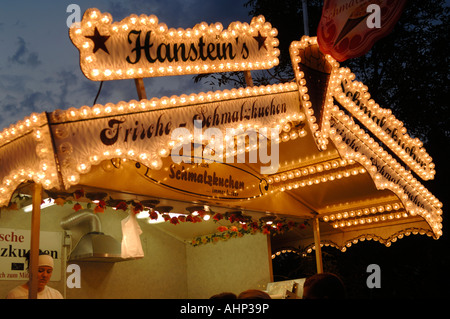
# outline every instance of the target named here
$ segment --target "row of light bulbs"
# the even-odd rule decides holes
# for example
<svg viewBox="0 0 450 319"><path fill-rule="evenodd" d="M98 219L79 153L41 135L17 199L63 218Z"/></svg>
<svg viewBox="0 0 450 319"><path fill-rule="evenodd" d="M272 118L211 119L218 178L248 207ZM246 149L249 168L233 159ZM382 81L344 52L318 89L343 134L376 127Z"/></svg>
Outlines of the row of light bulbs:
<svg viewBox="0 0 450 319"><path fill-rule="evenodd" d="M8 128L4 128L0 133L0 147L26 134L43 125L47 122L45 113L33 113L29 116L24 118L23 120L19 121L15 124L11 124Z"/></svg>
<svg viewBox="0 0 450 319"><path fill-rule="evenodd" d="M285 93L292 92L297 90L297 84L293 82L241 88L229 89L197 93L177 95L173 95L169 97L165 96L158 98L144 99L139 101L133 100L127 102L121 101L116 104L110 103L103 105L97 104L93 106L84 106L80 108L76 108L72 107L67 110L57 110L51 113L50 115L53 122L61 122L101 117L105 116L120 115L142 111L146 111L176 107L181 107L196 104L217 102L241 98L255 97L270 94ZM297 113L286 116L286 121L293 120L303 121L304 113Z"/></svg>
<svg viewBox="0 0 450 319"><path fill-rule="evenodd" d="M341 220L331 223L334 228L350 227L353 226L368 224L379 222L383 222L392 220L397 219L410 217L406 211L398 211L396 212L378 214L374 216L370 216L350 219L345 220Z"/></svg>
<svg viewBox="0 0 450 319"><path fill-rule="evenodd" d="M229 135L225 135L223 139L223 143L216 143L214 135L213 137L209 138L202 134L195 136L192 133L184 136L178 136L177 140L171 140L168 144L169 148L173 148L177 143L186 144L193 143L199 140L205 145L214 144L217 149L221 151L228 149L227 145L235 146L231 154L225 153L226 157L251 150L256 150L258 146L258 138L249 138L249 140L238 138L242 135L245 136L249 131L261 134L263 133L259 131L260 125L256 124L250 124L244 125L240 124L237 129L232 128L228 131ZM272 143L286 142L297 138L306 136L307 134L306 130L302 128L296 128L294 123L298 123L298 119L304 117L301 112L299 115L295 114L281 119L273 124L273 129L275 129L279 132L279 136L272 136L272 132L268 132ZM166 155L169 151L164 149L163 151ZM254 143L250 144L251 140ZM290 120L293 122L286 122Z"/></svg>
<svg viewBox="0 0 450 319"><path fill-rule="evenodd" d="M387 166L392 168L398 174L420 194L431 205L437 207L442 207L442 205L437 198L426 189L418 180L414 178L410 171L406 169L401 165L372 138L362 129L348 116L342 111L333 112L333 116L340 124L348 129L348 132L356 136L357 143L361 144L362 141L365 147L367 147L383 161ZM377 168L372 165L372 161L366 156L360 153L354 153L350 151L345 154L351 158L353 158L365 166L370 168L369 172L373 173L376 182L378 182L379 186L387 187L387 184L381 182L382 176L377 173ZM330 132L333 140L337 146L338 149L340 149L345 153L348 147L336 130L332 129Z"/></svg>
<svg viewBox="0 0 450 319"><path fill-rule="evenodd" d="M111 24L111 30L115 32L120 32L120 29L127 31L131 26L136 27L150 27L153 31L171 38L177 38L188 39L192 37L196 37L207 34L217 36L234 38L243 33L250 35L254 35L259 30L272 37L276 37L278 33L276 29L268 22L266 22L264 16L260 15L252 19L250 24L243 22L232 22L227 30L223 30L223 25L219 22L208 25L205 21L196 25L192 28L185 29L179 28L168 28L165 23L160 23L158 19L155 15L149 15L142 14L139 16L132 14L119 22L112 23L112 16L108 13L101 13L98 9L90 8L84 13L83 20L79 23L75 23L71 26L76 34L81 36L83 28L90 28L94 27L96 23Z"/></svg>
<svg viewBox="0 0 450 319"><path fill-rule="evenodd" d="M348 240L341 246L332 241L328 240L323 240L320 245L322 247L332 247L340 250L345 253L352 245L368 240L373 240L385 245L387 247L389 247L399 239L403 239L405 236L416 235L425 235L429 237L435 237L432 231L422 228L412 227L397 232L387 238L383 238L380 236L373 234L363 234L356 237L352 239ZM316 249L315 244L310 245L305 247L305 248L301 254L304 256L311 253ZM283 253L282 250L272 255L272 260ZM295 250L291 250L290 252L300 253L299 251ZM289 250L284 250L286 253Z"/></svg>
<svg viewBox="0 0 450 319"><path fill-rule="evenodd" d="M339 168L340 167L344 167L355 164L355 161L351 160L340 159L337 159L324 162L303 167L304 168L298 168L284 172L279 174L275 174L268 177L267 182L270 184L283 182L304 176L312 175L326 171Z"/></svg>
<svg viewBox="0 0 450 319"><path fill-rule="evenodd" d="M430 156L423 147L423 143L417 138L412 138L406 133L406 129L401 121L395 118L390 109L382 109L370 96L367 87L360 82L354 81L355 75L347 68L340 68L337 77L340 83L346 78L348 84L351 88L352 92L361 92L361 101L369 110L371 117L364 113L359 106L354 103L351 98L346 96L342 89L341 85L336 85L333 94L344 107L366 127L382 141L384 145L388 146L398 156L423 179L432 179L435 174L434 165ZM401 138L403 144L411 149L416 147L416 154L421 161L427 164L425 169L404 150L395 139L379 126L380 125L371 119L374 115L379 121L385 116L390 130L397 129L398 138Z"/></svg>
<svg viewBox="0 0 450 319"><path fill-rule="evenodd" d="M323 221L327 222L331 221L332 222L336 220L338 221L342 219L353 218L362 216L394 211L397 211L403 208L402 202L393 202L395 203L390 203L382 205L373 206L360 209L341 212L326 215L322 217Z"/></svg>
<svg viewBox="0 0 450 319"><path fill-rule="evenodd" d="M319 165L309 167L303 169L303 175L309 174L315 171L319 172L325 169L336 167L338 163L342 166L347 165L346 160L342 160L336 163L336 161L324 164L323 168ZM39 180L43 180L44 186L50 186L53 180L49 178L45 179L45 173L43 174L42 172L48 171L48 163L41 163L41 173L36 175ZM288 178L299 177L300 171L295 170L284 175L275 176L267 181L270 183L275 182L279 179L284 180ZM42 141L44 134L42 133L42 129L35 129L34 136L37 141ZM86 173L89 169L89 164L81 164L77 167L80 173ZM68 181L72 184L77 184L80 176L70 175ZM294 188L320 182L317 178L315 181L312 180L302 184L293 185ZM101 157L95 156L91 156L91 162L96 163L101 161ZM154 168L160 167L161 163L155 160L149 164ZM124 155L122 151L119 149L113 154L117 156ZM30 176L30 173L25 174L23 169L19 175L14 174L16 180L17 176L26 175ZM45 147L37 147L38 153L42 153L42 150L48 148L44 146ZM102 155L107 157L111 157L111 153L107 152ZM5 179L6 185L10 185L12 181ZM32 118L34 122L37 122L37 118L34 114ZM293 119L302 118L301 114L299 117L293 115ZM168 154L168 152L161 151L160 155ZM128 151L128 155L134 155L132 151ZM349 164L353 164L354 160L348 160ZM146 156L139 156L142 161ZM25 123L29 123L27 119ZM347 176L349 176L349 172L347 172ZM51 177L55 178L55 174ZM290 189L289 185L286 189Z"/></svg>
<svg viewBox="0 0 450 319"><path fill-rule="evenodd" d="M394 192L400 198L408 212L413 216L418 215L422 216L430 225L437 237L442 236L442 208L442 203L435 197L401 165L389 154L348 116L342 111L333 111L333 117L338 125L347 129L346 132L355 135L358 144L367 148L375 154L387 167L391 167L410 187L413 193L424 200L429 207L428 209L417 207L409 198L408 194L406 194L402 187L391 181L387 181L377 172L377 168L373 166L370 158L360 152L353 152L334 128L330 130L330 136L340 153L344 158L356 160L363 165L371 175L378 189L388 189Z"/></svg>
<svg viewBox="0 0 450 319"><path fill-rule="evenodd" d="M102 70L97 67L95 67L87 71L93 80L99 81L134 77L138 78L149 77L166 76L190 74L229 72L247 70L252 70L269 69L279 64L279 61L277 57L265 61L243 62L232 62L213 64L203 64L179 65L174 65L143 68L128 68L124 69L120 68L116 69L108 69ZM84 59L89 63L94 61L94 57L90 55Z"/></svg>
<svg viewBox="0 0 450 319"><path fill-rule="evenodd" d="M330 173L322 175L318 177L312 177L288 183L282 185L272 189L272 193L276 190L287 191L301 187L311 186L326 182L333 181L341 180L342 178L346 178L360 174L363 174L367 171L363 168L352 168L350 169L345 169Z"/></svg>
<svg viewBox="0 0 450 319"><path fill-rule="evenodd" d="M329 83L326 83L326 91L325 102L322 108L322 118L321 127L319 127L317 116L320 114L314 114L313 107L308 94L308 89L306 86L306 80L303 71L301 71L299 64L301 61L299 54L301 50L305 50L308 46L317 45L317 38L315 37L303 36L300 41L296 41L292 42L289 49L295 76L297 81L303 107L304 107L308 122L316 143L321 151L327 149L328 139L328 133L330 113L330 107L333 105L332 92L333 83L335 83L335 70L339 67L339 63L330 55L325 55L326 61L330 64L332 69L331 71Z"/></svg>
<svg viewBox="0 0 450 319"><path fill-rule="evenodd" d="M56 164L53 149L51 135L49 126L43 126L42 128L38 128L34 130L33 136L37 144L36 147L36 153L39 159L39 169L33 179L37 184L42 184L45 189L49 189L53 187L58 187L59 183Z"/></svg>

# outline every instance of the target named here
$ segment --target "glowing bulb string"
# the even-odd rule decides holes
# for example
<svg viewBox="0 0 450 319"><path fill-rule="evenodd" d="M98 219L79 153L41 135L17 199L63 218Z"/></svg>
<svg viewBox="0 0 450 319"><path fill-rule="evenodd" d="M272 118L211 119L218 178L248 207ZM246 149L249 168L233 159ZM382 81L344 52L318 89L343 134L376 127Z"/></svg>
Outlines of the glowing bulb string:
<svg viewBox="0 0 450 319"><path fill-rule="evenodd" d="M336 114L332 114L332 118L346 128L348 133L352 134L355 138L357 138L359 143L361 143L377 157L384 165L385 166L389 167L392 171L396 172L397 171L394 167L376 152L376 150L362 139L358 138L353 132L353 130L349 127L343 121L342 122ZM407 174L411 174L412 173L404 171L406 172L403 174L398 174L402 181L409 187L417 192L415 185L412 185L405 176L402 175ZM432 207L434 207L433 203L431 203L426 197L428 196L420 196ZM423 186L417 181L416 179L416 183L420 186ZM394 159L392 160L396 163L398 162ZM379 144L375 142L374 144L379 145ZM384 148L383 149L385 152Z"/></svg>
<svg viewBox="0 0 450 319"><path fill-rule="evenodd" d="M326 172L333 172L341 168L349 166L355 166L355 161L337 158L327 160L318 162L314 164L299 167L289 170L271 175L268 178L268 184L277 183L281 183L287 180L289 180L307 176L312 176L323 173L326 174Z"/></svg>
<svg viewBox="0 0 450 319"><path fill-rule="evenodd" d="M430 156L426 152L421 141L416 138L414 139L409 136L406 129L401 121L397 120L390 109L383 109L371 98L367 87L360 82L355 82L355 75L347 68L339 68L338 84L334 88L333 98L339 101L340 105L344 108L360 121L373 134L385 145L400 158L408 166L422 178L427 180L433 178L435 174L434 165Z"/></svg>
<svg viewBox="0 0 450 319"><path fill-rule="evenodd" d="M409 182L406 175L412 179L412 175L408 172L404 171L397 174L398 180L403 182L403 185L397 182L394 187L392 180L391 182L381 184L376 181L382 177L381 173L371 171L379 169L371 163L367 163L368 160L364 160L360 159L361 164L365 165L369 165L372 169L368 169L374 179L377 188L388 189L394 192L404 204L406 208L411 215L419 215L428 223L437 237L442 236L442 227L440 214L442 214L441 210L435 206L432 202L436 202L436 206L442 205L436 200L432 194L428 194L421 184L415 179ZM360 141L361 145L364 145L368 150L374 154L375 158L381 160L384 165L392 170L393 173L397 171L379 155L375 150L356 135L339 117L339 113L335 113L333 118L337 124L347 129L346 132L351 134ZM340 141L332 134L331 136L335 143L341 148L343 147L347 149L347 143ZM346 157L354 157L354 152L351 154L347 154ZM425 209L425 205L429 205L431 209ZM413 193L409 191L407 193L407 188L411 189ZM391 162L396 162L393 158ZM413 183L417 185L412 185Z"/></svg>
<svg viewBox="0 0 450 319"><path fill-rule="evenodd" d="M340 107L339 110L343 112L354 124L358 125L359 128L363 128L365 132L372 140L379 145L386 145L381 139L363 124L360 120L352 115L350 111L345 108L342 104L335 99L334 100L334 105ZM389 154L389 156L396 160L396 162L401 163L403 163L408 167L407 163L388 147L383 147L383 151L384 151ZM410 171L411 174L414 174L414 171ZM366 145L361 139L361 142L365 144L367 147L367 143ZM348 128L347 125L346 128Z"/></svg>
<svg viewBox="0 0 450 319"><path fill-rule="evenodd" d="M341 103L336 97L333 97L333 104L339 107L339 110L343 112L357 124L360 128L364 128L367 135L368 135L379 144L386 146L384 149L390 156L394 158L400 163L404 163L408 168L409 166L407 162L411 159L406 155L398 155L388 144L387 138L385 134L383 138L378 135L375 129L369 125L363 123L358 114L359 113L349 110L349 106L346 106L345 103ZM425 169L422 168L418 170L417 174L419 174L421 178L428 179L424 174ZM412 171L414 174L415 169L413 167ZM352 106L355 103L351 102ZM376 115L381 117L378 113Z"/></svg>
<svg viewBox="0 0 450 319"><path fill-rule="evenodd" d="M328 246L335 248L344 252L354 244L368 240L372 240L389 247L399 239L403 239L405 236L409 236L412 234L416 235L418 234L427 236L436 239L432 231L425 229L417 227L410 227L403 230L397 232L386 238L380 236L373 233L369 233L360 235L356 237L345 241L342 245L338 245L338 244L330 240L322 240L320 245L321 247ZM301 250L303 257L315 250L315 244L313 243ZM274 254L275 257L280 255Z"/></svg>

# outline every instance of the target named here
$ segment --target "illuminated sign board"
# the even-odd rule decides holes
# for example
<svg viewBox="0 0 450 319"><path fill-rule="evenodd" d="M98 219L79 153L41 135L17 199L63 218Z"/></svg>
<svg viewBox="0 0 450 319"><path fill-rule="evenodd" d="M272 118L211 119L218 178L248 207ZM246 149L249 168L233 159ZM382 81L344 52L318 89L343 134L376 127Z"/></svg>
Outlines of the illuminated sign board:
<svg viewBox="0 0 450 319"><path fill-rule="evenodd" d="M435 174L434 164L431 157L423 147L423 143L417 138L412 138L408 133L402 122L395 117L390 109L381 108L370 96L366 86L359 82L354 80L354 75L346 68L341 68L339 74L339 79L333 93L334 99L334 104L338 104L346 109L378 139L385 145L412 170L425 180L433 179Z"/></svg>
<svg viewBox="0 0 450 319"><path fill-rule="evenodd" d="M142 165L137 165L139 174L146 179L175 191L188 194L210 198L239 200L251 198L262 195L265 191L266 182L250 172L230 164L217 162L207 163L189 163L175 164L169 160L165 159L167 165L163 165L164 169L155 170Z"/></svg>
<svg viewBox="0 0 450 319"><path fill-rule="evenodd" d="M70 108L66 111L57 111L50 114L51 127L59 160L62 166L61 172L67 187L78 183L80 174L88 173L92 165L98 165L102 160L125 157L153 169L159 169L163 166L161 158L167 157L179 145L189 145L196 142L199 135L199 143L215 146L217 141L211 142L219 136L213 134L207 138L207 133L220 131L225 141L228 134L241 129L258 132L270 127L271 136L274 128L279 128L277 137L282 141L305 136L304 125L298 125L306 118L300 110L299 95L295 82L286 84L272 85L178 96L139 101L121 102L117 104L95 105L91 107L85 106L80 109ZM197 130L194 126L195 121L201 122L200 134L195 134ZM223 158L216 160L227 162L226 148L221 154Z"/></svg>
<svg viewBox="0 0 450 319"><path fill-rule="evenodd" d="M417 138L412 138L408 133L402 122L395 117L390 109L381 108L371 97L367 87L361 82L355 81L355 76L348 68L340 67L339 63L330 55L321 52L317 43L317 38L304 36L300 41L294 41L290 47L291 58L302 105L317 145L320 150L326 150L331 128L330 121L332 115L343 110L350 113L352 117L356 119L360 125L366 128L408 167L425 180L433 179L435 174L434 164L431 157L423 147L423 143Z"/></svg>
<svg viewBox="0 0 450 319"><path fill-rule="evenodd" d="M81 22L72 24L69 32L71 40L80 52L80 65L85 76L91 80L98 81L177 75L268 69L277 66L279 53L277 34L277 30L261 16L253 18L250 24L238 22L232 22L226 30L220 23L210 24L203 22L189 29L173 28L168 28L166 24L159 22L157 17L153 15L132 15L119 22L112 23L112 18L110 14L101 12L97 9L88 9L85 13Z"/></svg>

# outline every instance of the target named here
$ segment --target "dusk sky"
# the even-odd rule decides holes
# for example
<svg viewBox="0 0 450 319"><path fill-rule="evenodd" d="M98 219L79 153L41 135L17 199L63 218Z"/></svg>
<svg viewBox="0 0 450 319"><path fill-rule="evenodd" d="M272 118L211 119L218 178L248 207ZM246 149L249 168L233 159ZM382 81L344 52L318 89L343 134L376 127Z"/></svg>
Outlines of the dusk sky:
<svg viewBox="0 0 450 319"><path fill-rule="evenodd" d="M79 65L79 54L69 37L66 21L72 12L67 12L67 7L71 4L77 4L81 10L81 17L87 8L95 8L111 14L114 21L119 21L132 14L156 15L160 22L166 23L169 28L191 28L204 21L210 23L221 22L225 29L233 21L251 22L251 18L248 14L249 9L243 6L247 0L216 0L212 1L198 0L60 0L3 0L0 14L0 131L15 123L34 112L41 112L72 107L92 106L100 83L88 80L81 71ZM144 79L148 98L194 93L211 90L214 88L193 84L192 75L187 76ZM138 98L133 80L106 81L97 102L101 104L114 103Z"/></svg>

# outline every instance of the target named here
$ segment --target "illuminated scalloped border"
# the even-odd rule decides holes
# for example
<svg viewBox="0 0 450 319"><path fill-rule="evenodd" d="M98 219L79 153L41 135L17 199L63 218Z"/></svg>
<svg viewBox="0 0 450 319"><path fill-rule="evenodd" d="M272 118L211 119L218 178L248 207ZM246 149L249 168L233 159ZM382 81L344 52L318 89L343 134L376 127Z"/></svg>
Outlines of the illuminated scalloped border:
<svg viewBox="0 0 450 319"><path fill-rule="evenodd" d="M176 75L223 72L254 70L271 68L279 64L278 57L280 53L277 47L279 43L277 37L278 31L267 22L263 16L254 17L250 23L232 22L225 31L221 23L217 23L209 25L205 22L195 25L192 29L170 28L164 23L160 23L155 15L131 15L119 22L112 23L112 16L108 13L101 13L98 9L92 8L86 11L81 22L73 24L69 30L70 38L80 52L80 65L86 77L92 80L98 81L120 79L128 79L148 77ZM96 27L102 35L111 35L124 36L131 27L145 28L152 31L158 36L164 37L169 41L174 39L179 40L203 36L213 35L227 39L233 39L237 36L241 35L258 36L258 33L267 38L265 42L267 52L264 59L245 62L211 62L173 63L169 62L158 66L147 68L141 67L115 68L111 65L93 66L97 58L92 52L92 42L83 37L87 34L92 35Z"/></svg>
<svg viewBox="0 0 450 319"><path fill-rule="evenodd" d="M11 172L3 178L0 188L0 207L8 204L11 195L20 184L27 181L34 181L35 183L42 184L44 188L49 189L54 187L58 188L59 184L58 173L54 156L53 147L49 129L45 113L33 114L14 125L11 125L8 129L4 129L0 134L0 146L13 141L27 134L32 134L33 138L36 143L36 154L40 160L39 167L23 167Z"/></svg>
<svg viewBox="0 0 450 319"><path fill-rule="evenodd" d="M432 238L437 239L434 235L432 231L421 228L411 227L397 232L387 238L382 237L374 234L363 234L356 237L352 239L348 240L341 246L330 240L322 240L320 246L323 247L332 247L344 252L354 244L368 240L368 241L372 240L389 247L399 239L401 239L412 234L417 235L425 235ZM302 249L288 248L284 248L277 251L271 255L272 260L276 258L282 254L289 253L294 253L300 256L304 257L308 254L312 253L316 249L316 245L313 243Z"/></svg>

